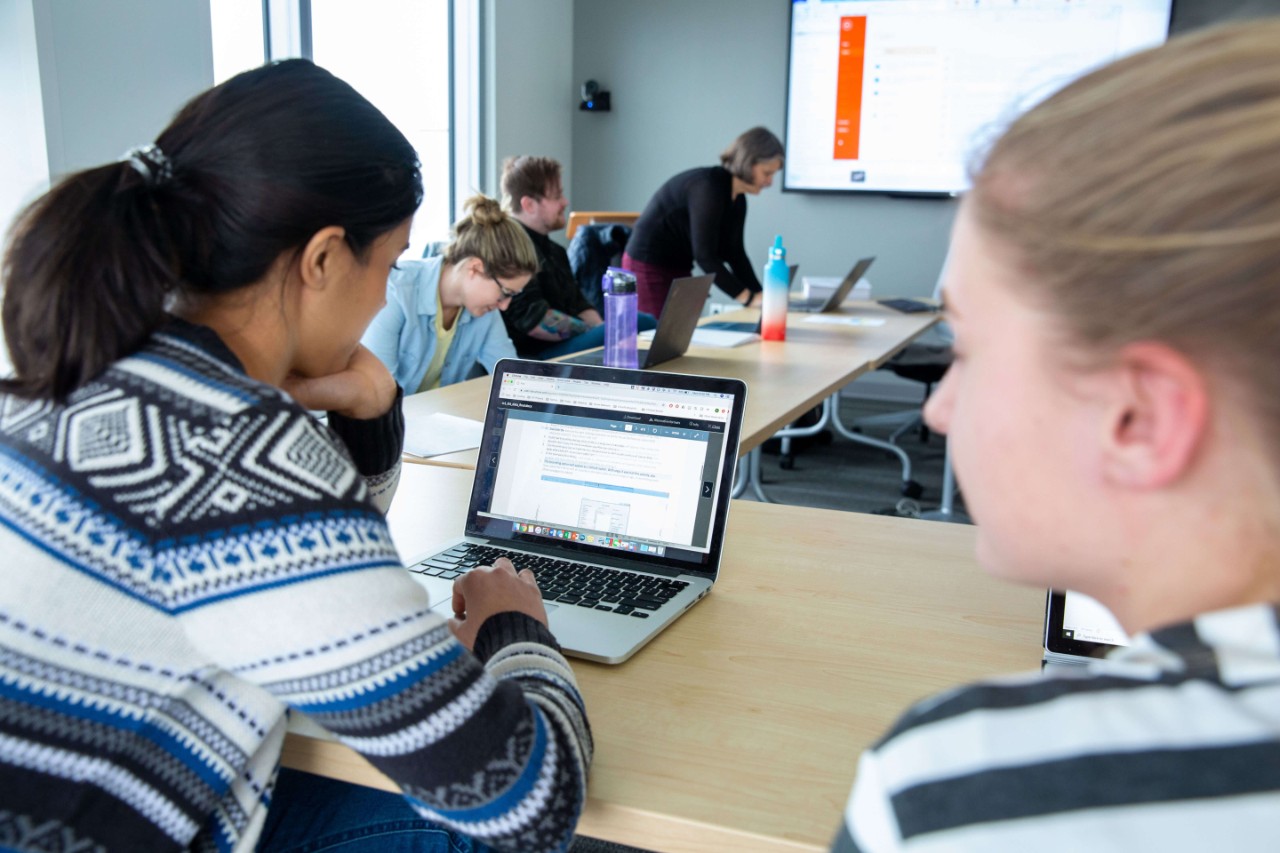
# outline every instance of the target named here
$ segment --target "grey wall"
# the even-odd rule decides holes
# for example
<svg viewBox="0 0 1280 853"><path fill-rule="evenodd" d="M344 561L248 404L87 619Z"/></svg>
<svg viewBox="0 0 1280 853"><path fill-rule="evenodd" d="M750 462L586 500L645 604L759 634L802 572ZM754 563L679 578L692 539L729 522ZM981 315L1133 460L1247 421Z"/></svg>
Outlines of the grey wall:
<svg viewBox="0 0 1280 853"><path fill-rule="evenodd" d="M54 179L66 173L115 159L130 148L151 142L186 100L212 85L213 77L209 0L34 0L34 13L50 173Z"/></svg>
<svg viewBox="0 0 1280 853"><path fill-rule="evenodd" d="M775 0L581 0L574 9L572 46L575 84L592 77L613 94L613 110L608 113L572 113L573 209L640 210L661 182L682 169L716 163L719 152L740 132L759 123L784 134L789 4ZM781 193L780 184L749 200L745 238L749 256L760 266L775 233L781 233L789 249L789 261L801 263L803 275L842 275L858 255L875 254L878 260L868 275L877 294L931 294L940 270L956 205L952 200L891 199L881 196Z"/></svg>
<svg viewBox="0 0 1280 853"><path fill-rule="evenodd" d="M533 154L551 157L562 163L566 193L572 192L573 166L573 139L570 118L577 102L573 71L574 0L490 0L484 8L485 49L483 53L485 101L483 109L482 148L484 152L481 173L485 192L498 196L501 161L510 155ZM590 6L594 0L586 0L577 6Z"/></svg>

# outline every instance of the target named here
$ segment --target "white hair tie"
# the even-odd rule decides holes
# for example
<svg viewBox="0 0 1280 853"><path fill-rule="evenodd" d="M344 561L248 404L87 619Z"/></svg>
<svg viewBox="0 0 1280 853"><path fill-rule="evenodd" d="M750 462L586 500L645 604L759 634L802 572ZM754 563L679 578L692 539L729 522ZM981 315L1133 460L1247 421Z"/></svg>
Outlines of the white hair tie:
<svg viewBox="0 0 1280 853"><path fill-rule="evenodd" d="M148 186L155 187L161 186L172 178L173 172L171 161L157 145L150 144L136 147L126 152L121 159L127 159L132 168L140 174Z"/></svg>

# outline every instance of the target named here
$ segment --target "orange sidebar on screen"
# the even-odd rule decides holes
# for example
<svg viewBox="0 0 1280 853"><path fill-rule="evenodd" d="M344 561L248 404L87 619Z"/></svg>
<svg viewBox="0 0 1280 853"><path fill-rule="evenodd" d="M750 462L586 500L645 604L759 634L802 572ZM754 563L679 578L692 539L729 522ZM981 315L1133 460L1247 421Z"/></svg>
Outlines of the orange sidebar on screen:
<svg viewBox="0 0 1280 853"><path fill-rule="evenodd" d="M860 132L865 58L866 16L841 17L840 31L833 157L837 160L853 160L859 157Z"/></svg>

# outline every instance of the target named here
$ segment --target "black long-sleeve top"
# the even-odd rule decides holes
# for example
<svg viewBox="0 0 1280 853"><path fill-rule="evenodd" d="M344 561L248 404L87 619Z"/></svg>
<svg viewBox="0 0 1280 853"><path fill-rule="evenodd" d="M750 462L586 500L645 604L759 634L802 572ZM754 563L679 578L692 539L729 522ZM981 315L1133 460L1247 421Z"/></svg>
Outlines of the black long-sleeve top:
<svg viewBox="0 0 1280 853"><path fill-rule="evenodd" d="M549 309L554 309L572 317L579 317L583 312L595 308L580 292L566 250L546 236L520 223L530 237L539 260L539 270L521 292L514 297L502 316L511 339L520 357L536 357L537 353L557 342L532 338L530 332L540 325Z"/></svg>
<svg viewBox="0 0 1280 853"><path fill-rule="evenodd" d="M626 249L628 255L640 261L673 268L691 268L695 260L704 273L714 274L716 285L732 297L745 291L759 292L762 288L744 249L743 234L746 212L745 195L732 198L732 175L721 166L692 169L678 174L662 185L649 202L635 225Z"/></svg>

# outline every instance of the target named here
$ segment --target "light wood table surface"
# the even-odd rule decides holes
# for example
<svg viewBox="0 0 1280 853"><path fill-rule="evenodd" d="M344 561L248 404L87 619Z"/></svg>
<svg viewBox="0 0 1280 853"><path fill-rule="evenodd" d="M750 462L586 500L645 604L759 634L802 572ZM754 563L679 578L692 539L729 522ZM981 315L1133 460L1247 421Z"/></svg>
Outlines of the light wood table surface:
<svg viewBox="0 0 1280 853"><path fill-rule="evenodd" d="M910 703L950 686L997 673L1038 667L1044 593L988 579L972 560L974 529L968 526L737 501L731 506L725 558L715 590L625 664L615 666L573 661L595 735L596 751L581 834L671 853L825 850L840 819L860 752L879 737ZM389 522L403 557L410 558L455 535L461 528L471 478L466 472L435 466L406 466ZM285 765L391 790L391 783L361 757L336 743L290 734L284 755Z"/></svg>
<svg viewBox="0 0 1280 853"><path fill-rule="evenodd" d="M741 379L749 386L739 453L745 455L792 421L865 372L881 365L937 321L933 313L902 314L872 302L849 302L839 315L885 320L881 326L842 326L808 322L809 314L789 314L786 342L755 342L732 348L691 346L686 355L658 366L657 371ZM483 421L490 383L488 376L405 397L404 409L406 419L442 413ZM475 470L478 451L473 449L423 459L407 456L406 461ZM741 309L707 318L714 321L756 322L759 309Z"/></svg>

